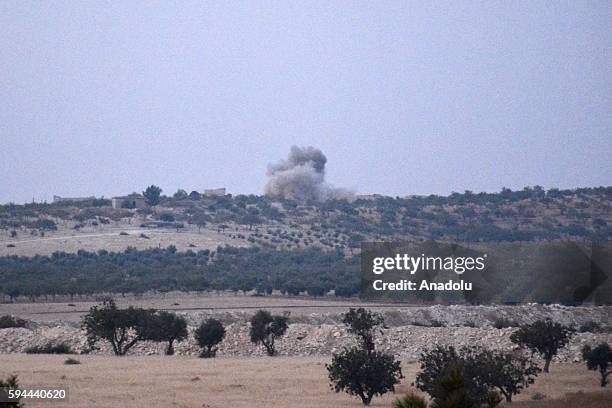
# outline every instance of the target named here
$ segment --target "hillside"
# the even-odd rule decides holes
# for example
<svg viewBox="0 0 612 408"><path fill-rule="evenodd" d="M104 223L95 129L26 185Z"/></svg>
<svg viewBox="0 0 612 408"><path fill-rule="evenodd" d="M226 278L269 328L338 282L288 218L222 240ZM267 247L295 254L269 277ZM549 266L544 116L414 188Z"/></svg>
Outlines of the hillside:
<svg viewBox="0 0 612 408"><path fill-rule="evenodd" d="M612 187L584 188L573 190L543 189L536 187L515 191L505 189L498 193L455 193L449 196L415 196L409 197L357 196L347 200L331 200L321 203L303 203L251 195L202 196L198 194L182 197L162 197L158 205L141 209L113 209L109 200L100 199L81 202L44 204L38 203L21 205L9 204L0 206L0 255L49 255L56 251L76 252L80 249L95 251L102 249L120 251L130 247L139 249L174 246L180 251L191 249L213 249L220 245L239 246L257 246L278 249L297 249L316 247L353 252L363 241L382 240L437 240L497 242L577 239L592 241L609 241L612 237Z"/></svg>

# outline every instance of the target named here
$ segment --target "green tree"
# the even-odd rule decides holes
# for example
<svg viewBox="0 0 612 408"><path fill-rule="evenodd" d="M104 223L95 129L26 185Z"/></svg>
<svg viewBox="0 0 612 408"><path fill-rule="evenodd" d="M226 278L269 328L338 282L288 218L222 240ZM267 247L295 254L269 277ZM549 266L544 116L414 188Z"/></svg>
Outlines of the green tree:
<svg viewBox="0 0 612 408"><path fill-rule="evenodd" d="M89 313L84 316L82 323L82 327L86 333L89 346L93 349L99 340L105 340L111 343L115 355L122 356L140 340L149 340L147 327L151 319L154 311L131 307L124 309L119 309L113 300L107 300L100 306L94 306L90 308Z"/></svg>
<svg viewBox="0 0 612 408"><path fill-rule="evenodd" d="M548 373L549 369L550 363L559 350L566 346L574 333L573 329L555 322L548 318L544 320L539 320L531 324L522 326L510 336L511 341L523 348L528 348L533 353L540 354L545 361L544 372Z"/></svg>
<svg viewBox="0 0 612 408"><path fill-rule="evenodd" d="M163 342L167 342L168 344L165 350L165 355L174 355L174 343L175 341L179 342L187 338L188 334L187 329L187 322L185 318L169 312L163 311L158 311L147 321L145 337L149 340Z"/></svg>
<svg viewBox="0 0 612 408"><path fill-rule="evenodd" d="M269 312L264 310L260 310L251 317L250 338L253 343L262 344L265 348L268 355L273 357L276 353L275 346L275 341L284 335L288 327L288 315L273 315Z"/></svg>
<svg viewBox="0 0 612 408"><path fill-rule="evenodd" d="M358 396L364 405L369 405L373 397L377 395L382 395L389 391L394 391L395 387L403 377L400 361L395 361L394 356L374 351L370 351L361 347L355 347L350 349L345 349L340 353L333 355L331 364L325 365L328 372L331 388L337 392L344 391L351 395Z"/></svg>
<svg viewBox="0 0 612 408"><path fill-rule="evenodd" d="M356 309L352 308L342 316L342 322L348 326L348 331L353 334L357 335L363 348L368 351L374 350L374 335L376 329L384 324L384 319L380 314L361 308Z"/></svg>
<svg viewBox="0 0 612 408"><path fill-rule="evenodd" d="M162 190L161 188L155 185L151 185L147 187L145 191L143 191L143 195L147 204L153 206L159 204Z"/></svg>
<svg viewBox="0 0 612 408"><path fill-rule="evenodd" d="M187 192L183 189L179 189L174 193L173 197L176 199L184 199L188 198L188 196Z"/></svg>
<svg viewBox="0 0 612 408"><path fill-rule="evenodd" d="M203 349L200 356L206 358L215 357L217 349L217 345L222 341L226 333L225 329L220 321L213 318L209 318L201 323L194 333L195 338L201 348Z"/></svg>
<svg viewBox="0 0 612 408"><path fill-rule="evenodd" d="M587 368L594 371L598 370L601 376L600 386L605 387L608 383L607 377L612 373L611 366L612 368L612 350L607 343L602 343L593 349L590 345L585 345L582 350L582 355L587 364Z"/></svg>

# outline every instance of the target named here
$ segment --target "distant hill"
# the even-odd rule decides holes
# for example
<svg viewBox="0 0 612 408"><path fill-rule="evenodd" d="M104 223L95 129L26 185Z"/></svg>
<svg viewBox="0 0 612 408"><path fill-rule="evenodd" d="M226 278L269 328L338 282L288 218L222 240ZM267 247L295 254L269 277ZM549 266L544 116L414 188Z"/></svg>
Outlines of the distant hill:
<svg viewBox="0 0 612 408"><path fill-rule="evenodd" d="M177 232L214 231L249 246L258 246L277 249L296 249L314 247L351 251L359 247L362 241L381 240L434 240L499 242L520 241L565 240L611 241L612 235L612 187L582 188L573 190L543 189L538 186L517 191L505 189L498 193L454 193L448 196L413 196L404 198L379 196L357 196L350 200L330 200L323 203L302 203L284 200L273 200L264 196L246 195L202 196L198 195L176 198L163 196L158 206L141 209L113 209L109 200L91 200L45 204L38 203L21 205L10 204L0 205L0 233L2 241L10 243L11 236L39 237L46 234L58 234L57 230L96 232L108 224L146 229L169 230Z"/></svg>
<svg viewBox="0 0 612 408"><path fill-rule="evenodd" d="M189 198L162 197L159 205L138 209L115 209L105 200L0 206L0 295L10 299L60 294L64 295L178 290L182 291L209 290L255 291L263 295L277 291L286 294L353 296L359 291L359 251L362 242L378 240L423 240L479 242L546 241L581 241L610 242L612 237L611 187L545 191L536 187L516 191L504 190L500 193L454 194L446 197L436 196L397 198L378 196L363 196L348 200L333 200L322 203L301 203L251 195L203 197L194 194ZM498 282L502 291L513 293L519 289L511 285L504 286L504 273Z"/></svg>

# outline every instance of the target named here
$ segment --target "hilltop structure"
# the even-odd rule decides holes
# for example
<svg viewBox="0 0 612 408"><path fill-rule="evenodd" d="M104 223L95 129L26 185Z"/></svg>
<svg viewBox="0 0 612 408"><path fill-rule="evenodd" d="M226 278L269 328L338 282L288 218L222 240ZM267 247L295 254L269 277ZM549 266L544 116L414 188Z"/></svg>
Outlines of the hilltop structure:
<svg viewBox="0 0 612 408"><path fill-rule="evenodd" d="M146 202L143 196L136 193L125 196L113 197L111 201L112 207L116 209L124 208L133 209L139 209L146 208L147 206Z"/></svg>

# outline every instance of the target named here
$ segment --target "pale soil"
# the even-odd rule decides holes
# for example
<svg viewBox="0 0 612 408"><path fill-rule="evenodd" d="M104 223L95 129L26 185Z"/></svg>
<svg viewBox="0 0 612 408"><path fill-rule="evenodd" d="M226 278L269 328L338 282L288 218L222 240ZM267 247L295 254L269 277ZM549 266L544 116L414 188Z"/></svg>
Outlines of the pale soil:
<svg viewBox="0 0 612 408"><path fill-rule="evenodd" d="M136 224L116 223L115 225L95 228L90 227L77 231L67 228L61 228L57 231L46 233L45 237L35 236L20 232L17 238L9 238L8 233L0 234L0 256L13 255L25 256L48 255L58 251L74 253L81 249L91 252L95 252L101 249L117 252L123 251L128 247L134 247L140 250L159 247L165 248L173 244L180 251L191 250L195 251L207 249L214 250L221 245L240 246L246 246L244 240L229 238L229 232L219 233L215 230L204 228L200 234L196 228L186 228L180 232L172 230L139 228ZM139 237L144 233L149 239ZM124 231L129 235L119 235ZM15 247L8 247L11 243Z"/></svg>
<svg viewBox="0 0 612 408"><path fill-rule="evenodd" d="M70 399L66 402L28 402L27 407L158 407L228 408L253 407L280 408L361 407L361 402L344 394L330 391L325 364L331 359L319 357L267 357L200 359L195 357L163 356L132 357L96 356L73 356L81 361L81 365L63 365L66 356L13 354L0 356L0 378L13 374L18 374L21 386L68 386ZM546 395L546 400L561 398L567 393L582 391L588 393L601 391L596 374L580 364L558 364L552 366L550 374L540 376L534 385L522 394L515 397L517 401L531 401L531 396L537 393ZM410 389L418 368L417 364L404 364L403 370L406 377L398 389L399 394ZM372 407L390 407L395 395L388 394L373 401ZM600 398L612 400L612 386ZM520 404L527 407L534 403ZM564 408L573 407L564 403ZM581 408L590 407L582 403Z"/></svg>

